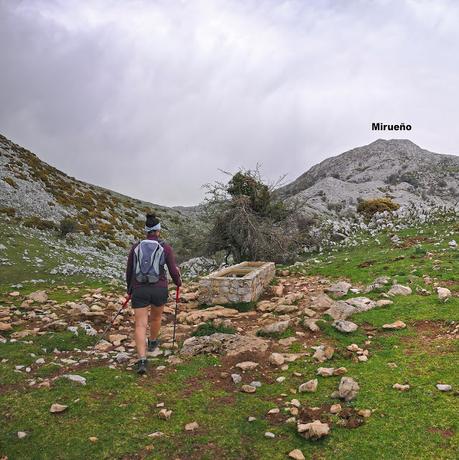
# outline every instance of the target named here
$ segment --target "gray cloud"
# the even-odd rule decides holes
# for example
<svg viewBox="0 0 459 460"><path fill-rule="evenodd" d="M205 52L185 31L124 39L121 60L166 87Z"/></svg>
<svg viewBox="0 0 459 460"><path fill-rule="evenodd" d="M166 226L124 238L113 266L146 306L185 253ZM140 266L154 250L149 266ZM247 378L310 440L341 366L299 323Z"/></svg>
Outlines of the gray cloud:
<svg viewBox="0 0 459 460"><path fill-rule="evenodd" d="M290 181L322 159L384 136L371 132L371 121L404 122L414 126L408 137L425 148L442 153L459 153L458 110L458 85L459 5L453 0L424 1L406 0L351 1L251 0L141 1L0 0L0 131L68 174L136 197L167 205L196 204L203 196L202 184L221 177L218 168L230 170L262 163L264 175L272 181L286 172Z"/></svg>

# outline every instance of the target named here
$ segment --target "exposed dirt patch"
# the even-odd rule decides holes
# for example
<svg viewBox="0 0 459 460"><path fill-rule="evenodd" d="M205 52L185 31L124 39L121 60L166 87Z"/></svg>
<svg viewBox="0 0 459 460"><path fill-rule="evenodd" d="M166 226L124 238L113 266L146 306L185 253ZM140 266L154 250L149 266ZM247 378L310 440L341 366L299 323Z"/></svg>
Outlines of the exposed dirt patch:
<svg viewBox="0 0 459 460"><path fill-rule="evenodd" d="M452 428L443 430L438 428L430 427L427 431L433 434L439 434L444 438L449 438L453 436L454 436L455 432Z"/></svg>
<svg viewBox="0 0 459 460"><path fill-rule="evenodd" d="M374 260L366 260L368 261L361 262L361 263L356 266L359 268L365 268L373 265L377 262Z"/></svg>
<svg viewBox="0 0 459 460"><path fill-rule="evenodd" d="M430 243L434 242L434 240L430 238L423 236L416 236L412 237L409 237L405 239L401 245L402 248L407 248L423 243Z"/></svg>

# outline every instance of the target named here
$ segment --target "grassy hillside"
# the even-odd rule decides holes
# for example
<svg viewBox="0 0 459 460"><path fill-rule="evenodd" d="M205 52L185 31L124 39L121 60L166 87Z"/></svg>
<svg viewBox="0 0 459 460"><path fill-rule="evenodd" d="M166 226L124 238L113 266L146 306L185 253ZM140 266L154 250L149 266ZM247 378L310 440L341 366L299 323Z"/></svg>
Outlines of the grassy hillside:
<svg viewBox="0 0 459 460"><path fill-rule="evenodd" d="M73 225L73 232L91 238L87 244L94 245L93 239L97 240L97 248L101 250L118 248L125 249L134 240L142 236L146 212L155 212L163 225L163 236L173 244L181 260L185 260L196 253L197 248L190 236L198 232L198 226L193 213L185 214L180 210L135 199L73 178L44 162L34 154L0 135L0 194L2 201L0 208L0 218L17 226L54 232L59 232L61 223L65 218ZM80 239L80 244L84 244L85 239Z"/></svg>
<svg viewBox="0 0 459 460"><path fill-rule="evenodd" d="M163 356L152 359L152 371L143 379L113 360L116 351L94 356L94 338L81 333L77 337L65 330L34 335L0 344L0 414L2 421L0 436L0 454L12 459L77 459L81 458L166 459L284 459L292 449L300 449L307 459L457 459L459 451L459 376L457 369L459 357L459 250L449 245L450 240L459 241L458 222L438 226L399 231L400 242L395 245L388 234L363 242L360 246L318 255L292 267L281 267L275 284L290 286L302 283L316 295L327 281L347 279L356 288L362 289L376 278L385 275L413 289L412 295L392 297L394 304L354 315L351 319L360 326L356 332L345 335L332 328L329 321L322 322L320 331L314 334L297 325L285 335L298 339L282 351L311 351L311 346L325 344L335 347L334 357L319 366L347 368L347 374L359 382L361 390L354 402L340 404L347 410L371 410L369 418L355 418L363 425L353 428L346 417L328 414L328 408L337 401L329 396L338 387L339 377L320 377L316 393L297 393L298 385L315 377L317 365L310 355L290 363L287 370L263 364L266 356L255 354L233 358L217 356L199 356L174 362ZM288 402L297 397L303 408L320 407L319 417L333 425L330 435L318 441L309 441L297 434L295 424L286 423ZM122 292L105 284L100 294L91 286L68 279L64 286L61 281L48 290L53 303L48 306L60 317L69 300L80 302L93 295L115 297ZM234 364L248 359L260 362L260 369L243 373L243 384L257 379L263 383L254 394L245 394L228 377L235 371ZM20 297L12 297L3 289L0 312L22 303L30 289L18 289ZM353 342L369 351L368 362L360 362L345 348ZM364 295L372 299L382 299L389 288L389 284L366 294L349 294L342 299ZM445 302L439 300L435 292L436 286L448 287L453 295ZM85 386L58 377L66 372L86 377ZM31 319L1 334L7 339L14 333L33 326ZM383 330L381 325L403 320L407 326L404 330ZM241 320L238 326L249 328L263 316L254 310L250 320ZM69 406L63 414L50 414L49 407L56 402ZM162 420L157 416L162 404L173 412L170 420ZM440 392L435 386L438 382L452 385L452 392ZM409 384L411 389L403 393L391 387L396 383ZM185 424L195 421L200 425L195 431L184 431ZM132 325L127 314L124 333L130 334ZM272 339L270 348L281 351L278 339ZM268 410L279 407L280 414L267 415ZM264 437L267 430L276 436L272 439ZM19 431L27 433L22 440L16 435ZM44 358L45 364L36 365L37 358ZM65 364L70 357L79 364ZM168 332L172 317L167 314ZM284 382L276 382L277 377L285 377ZM17 311L30 312L25 306Z"/></svg>

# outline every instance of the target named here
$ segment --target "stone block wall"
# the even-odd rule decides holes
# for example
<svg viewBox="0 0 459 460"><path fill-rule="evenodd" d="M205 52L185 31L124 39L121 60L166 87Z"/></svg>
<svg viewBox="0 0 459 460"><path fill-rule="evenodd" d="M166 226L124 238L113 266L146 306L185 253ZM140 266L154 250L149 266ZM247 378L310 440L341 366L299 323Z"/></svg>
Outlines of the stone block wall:
<svg viewBox="0 0 459 460"><path fill-rule="evenodd" d="M220 270L202 278L199 283L199 295L198 299L199 303L211 305L248 302L257 300L273 278L275 274L275 264L271 262L242 262L242 263Z"/></svg>

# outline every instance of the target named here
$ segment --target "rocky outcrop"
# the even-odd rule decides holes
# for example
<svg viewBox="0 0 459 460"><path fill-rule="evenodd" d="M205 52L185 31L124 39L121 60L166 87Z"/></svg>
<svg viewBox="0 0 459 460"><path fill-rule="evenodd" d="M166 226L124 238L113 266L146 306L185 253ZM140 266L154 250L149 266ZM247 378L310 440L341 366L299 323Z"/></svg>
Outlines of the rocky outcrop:
<svg viewBox="0 0 459 460"><path fill-rule="evenodd" d="M192 337L184 341L181 351L181 355L187 355L191 356L201 354L237 355L247 352L265 352L268 348L268 342L262 338L249 336L245 336L234 334L215 333L209 336Z"/></svg>

